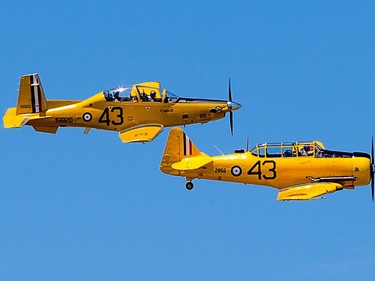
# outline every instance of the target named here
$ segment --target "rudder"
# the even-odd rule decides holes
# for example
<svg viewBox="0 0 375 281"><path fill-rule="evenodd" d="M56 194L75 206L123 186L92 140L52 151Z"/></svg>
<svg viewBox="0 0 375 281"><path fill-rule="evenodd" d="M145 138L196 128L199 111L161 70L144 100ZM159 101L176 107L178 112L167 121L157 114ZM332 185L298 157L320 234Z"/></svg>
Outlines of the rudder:
<svg viewBox="0 0 375 281"><path fill-rule="evenodd" d="M20 80L19 94L18 97L16 112L17 116L19 114L42 113L47 110L47 101L43 89L38 73L35 74L31 74L22 76Z"/></svg>

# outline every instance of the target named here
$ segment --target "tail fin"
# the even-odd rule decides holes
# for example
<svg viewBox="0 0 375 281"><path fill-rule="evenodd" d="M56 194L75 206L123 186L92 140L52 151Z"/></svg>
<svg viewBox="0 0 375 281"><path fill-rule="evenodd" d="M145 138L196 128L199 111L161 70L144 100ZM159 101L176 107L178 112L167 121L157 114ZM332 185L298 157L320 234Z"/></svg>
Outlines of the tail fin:
<svg viewBox="0 0 375 281"><path fill-rule="evenodd" d="M204 157L207 163L207 159L211 158L204 153L199 151L197 148L183 131L181 128L174 128L170 130L170 131L164 152L160 166L160 169L165 173L169 174L180 175L179 170L187 170L185 169L177 169L172 167L172 165L183 160L183 159L188 158L187 160L193 158L197 158L197 156Z"/></svg>
<svg viewBox="0 0 375 281"><path fill-rule="evenodd" d="M47 103L46 99L40 79L38 74L31 74L29 75L25 75L21 77L20 82L19 92L16 113L17 114L44 113L47 109Z"/></svg>
<svg viewBox="0 0 375 281"><path fill-rule="evenodd" d="M18 98L17 107L9 108L3 118L4 128L17 128L21 127L27 123L31 119L45 118L45 114L44 114L47 110L47 103L41 83L38 74L23 75L20 80L19 93ZM24 115L27 114L32 114L37 113L33 115ZM40 116L43 115L44 117Z"/></svg>

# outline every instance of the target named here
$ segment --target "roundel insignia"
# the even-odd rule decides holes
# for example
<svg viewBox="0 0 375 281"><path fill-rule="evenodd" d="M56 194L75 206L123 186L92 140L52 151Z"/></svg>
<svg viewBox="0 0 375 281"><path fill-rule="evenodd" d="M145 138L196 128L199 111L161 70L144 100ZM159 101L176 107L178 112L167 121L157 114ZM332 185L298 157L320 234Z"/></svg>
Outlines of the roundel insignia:
<svg viewBox="0 0 375 281"><path fill-rule="evenodd" d="M237 166L233 166L231 169L231 171L232 175L238 177L236 176L240 176L242 173L242 171L241 167Z"/></svg>
<svg viewBox="0 0 375 281"><path fill-rule="evenodd" d="M84 113L82 117L85 122L88 122L92 120L92 114L87 112L85 113Z"/></svg>

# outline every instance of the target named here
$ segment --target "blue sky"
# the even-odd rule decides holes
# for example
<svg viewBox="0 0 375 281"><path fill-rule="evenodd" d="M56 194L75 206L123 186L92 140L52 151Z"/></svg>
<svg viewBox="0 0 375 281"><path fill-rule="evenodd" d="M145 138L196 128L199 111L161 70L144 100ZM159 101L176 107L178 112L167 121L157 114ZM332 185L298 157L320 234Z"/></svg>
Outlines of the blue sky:
<svg viewBox="0 0 375 281"><path fill-rule="evenodd" d="M0 197L0 280L319 280L364 280L372 278L375 262L374 239L375 235L374 210L368 186L329 195L327 199L304 202L276 202L277 191L267 187L197 180L193 192L186 191L184 178L167 176L158 170L169 128L150 144L123 145L115 132L93 130L85 136L82 129L60 129L56 135L37 133L30 127L20 129L0 130L2 158ZM218 153L214 144L226 153L245 146L247 136L251 145L258 143L315 139L323 142L328 149L370 152L371 137L375 132L374 119L375 65L375 3L371 1L194 1L186 3L167 1L35 1L4 1L0 3L0 17L2 94L0 100L2 113L16 104L19 77L24 74L38 72L48 99L84 99L102 90L119 85L152 80L160 81L163 87L181 96L225 99L230 77L234 99L244 107L235 113L235 136L230 135L228 118L213 123L186 127L185 131L200 149L211 155Z"/></svg>

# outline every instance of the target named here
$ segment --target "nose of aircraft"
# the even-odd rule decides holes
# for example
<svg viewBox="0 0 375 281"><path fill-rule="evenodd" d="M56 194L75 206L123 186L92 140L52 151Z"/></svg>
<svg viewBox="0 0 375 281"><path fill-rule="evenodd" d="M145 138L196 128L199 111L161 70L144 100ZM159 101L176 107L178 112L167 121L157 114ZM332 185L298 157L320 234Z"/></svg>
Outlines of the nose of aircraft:
<svg viewBox="0 0 375 281"><path fill-rule="evenodd" d="M233 111L235 111L241 108L241 105L239 103L233 102L232 103L231 97L230 95L230 99L227 103L228 109L230 116L229 114L230 120L230 127L231 133L233 136Z"/></svg>
<svg viewBox="0 0 375 281"><path fill-rule="evenodd" d="M235 111L241 108L242 106L242 105L236 102L229 101L228 100L227 105L230 111Z"/></svg>

